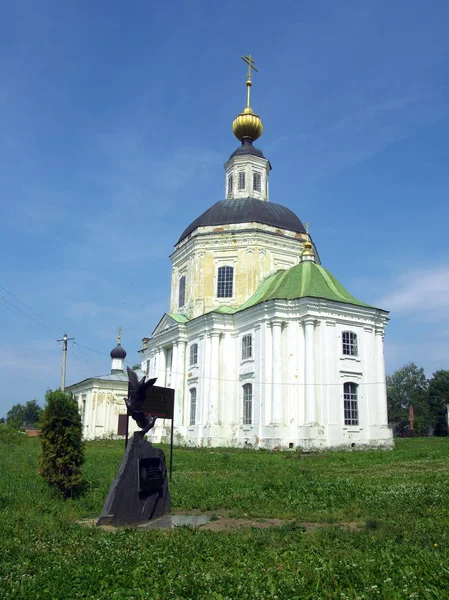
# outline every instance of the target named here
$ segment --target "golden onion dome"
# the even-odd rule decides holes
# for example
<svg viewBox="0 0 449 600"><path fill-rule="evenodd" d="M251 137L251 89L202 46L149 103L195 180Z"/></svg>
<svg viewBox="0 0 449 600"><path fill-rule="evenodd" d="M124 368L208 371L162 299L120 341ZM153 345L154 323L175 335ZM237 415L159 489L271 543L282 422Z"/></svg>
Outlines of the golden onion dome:
<svg viewBox="0 0 449 600"><path fill-rule="evenodd" d="M247 81L246 80L247 92L247 106L234 120L232 124L233 133L240 142L247 138L253 141L257 139L262 135L263 129L263 125L259 116L255 114L250 105L251 88L252 84L251 77L251 69L257 71L251 55L241 57L248 66Z"/></svg>
<svg viewBox="0 0 449 600"><path fill-rule="evenodd" d="M254 113L251 107L246 107L243 112L238 115L234 120L232 124L232 130L237 139L241 141L246 138L248 138L254 141L262 135L263 129L263 123L259 116Z"/></svg>

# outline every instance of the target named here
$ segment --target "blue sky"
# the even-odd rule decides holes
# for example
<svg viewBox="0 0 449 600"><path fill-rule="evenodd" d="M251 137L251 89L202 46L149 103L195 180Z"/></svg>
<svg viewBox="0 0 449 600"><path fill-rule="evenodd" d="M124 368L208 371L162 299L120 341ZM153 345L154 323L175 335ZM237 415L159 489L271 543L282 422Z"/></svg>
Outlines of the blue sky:
<svg viewBox="0 0 449 600"><path fill-rule="evenodd" d="M85 2L16 0L2 5L0 28L0 194L2 226L0 245L0 370L3 384L0 417L14 404L35 398L42 404L46 389L60 384L61 349L55 340L66 332L78 342L69 345L67 383L108 372L118 324L130 364L138 362L137 351L169 306L170 254L183 228L225 194L223 164L237 145L230 122L245 105L245 66L239 56L252 53L259 70L254 79L252 102L266 129L257 144L273 164L270 180L271 201L290 207L304 222L308 220L324 266L358 298L392 311L386 337L387 373L413 360L431 375L437 368L449 368L449 251L447 227L449 220L449 5L448 1L324 0L238 2L121 0Z"/></svg>

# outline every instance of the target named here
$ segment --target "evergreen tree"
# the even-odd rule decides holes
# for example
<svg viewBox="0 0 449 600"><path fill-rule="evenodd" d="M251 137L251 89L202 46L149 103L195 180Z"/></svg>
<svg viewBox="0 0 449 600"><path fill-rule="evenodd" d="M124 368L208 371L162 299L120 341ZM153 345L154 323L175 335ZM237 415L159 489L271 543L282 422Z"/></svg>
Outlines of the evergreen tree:
<svg viewBox="0 0 449 600"><path fill-rule="evenodd" d="M55 487L66 497L70 496L73 489L82 483L81 465L84 461L84 443L82 439L82 422L80 413L76 402L71 395L58 390L54 391L49 390L46 395L46 405L41 420L41 430L40 437L42 448L42 453L40 459L40 472L50 485Z"/></svg>
<svg viewBox="0 0 449 600"><path fill-rule="evenodd" d="M430 409L435 419L435 435L440 436L448 436L448 418L447 407L449 404L449 370L439 370L434 373L432 378L429 382L429 386L428 388Z"/></svg>

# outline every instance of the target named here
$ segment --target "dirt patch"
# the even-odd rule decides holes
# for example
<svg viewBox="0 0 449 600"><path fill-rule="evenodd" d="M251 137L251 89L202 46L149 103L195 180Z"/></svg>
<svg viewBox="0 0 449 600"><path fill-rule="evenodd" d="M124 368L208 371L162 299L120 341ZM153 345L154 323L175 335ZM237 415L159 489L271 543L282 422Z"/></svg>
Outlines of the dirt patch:
<svg viewBox="0 0 449 600"><path fill-rule="evenodd" d="M193 510L188 514L197 515L205 515L210 516L212 520L203 525L198 526L200 529L218 532L244 528L256 528L260 529L272 527L281 527L292 523L296 523L304 528L305 532L309 532L321 528L337 527L354 531L358 531L363 527L355 522L338 522L334 523L318 522L299 522L292 519L264 518L235 518L229 517L229 511L217 511L210 513ZM96 527L96 523L97 519L85 519L87 520L77 521L77 524L90 527ZM124 528L107 525L99 527L105 531L118 531ZM138 528L144 528L136 526Z"/></svg>
<svg viewBox="0 0 449 600"><path fill-rule="evenodd" d="M237 519L237 518L222 517L211 521L200 527L204 530L219 531L223 531L231 529L244 528L257 528L280 527L292 522L291 521L273 518L260 519L242 518Z"/></svg>
<svg viewBox="0 0 449 600"><path fill-rule="evenodd" d="M201 529L216 531L225 531L230 529L247 528L258 528L281 527L295 522L307 532L320 528L335 527L339 527L344 529L359 530L360 526L356 523L352 522L328 523L318 522L299 522L292 520L286 520L274 518L260 518L255 519L249 518L238 518L223 517L210 521L201 527Z"/></svg>

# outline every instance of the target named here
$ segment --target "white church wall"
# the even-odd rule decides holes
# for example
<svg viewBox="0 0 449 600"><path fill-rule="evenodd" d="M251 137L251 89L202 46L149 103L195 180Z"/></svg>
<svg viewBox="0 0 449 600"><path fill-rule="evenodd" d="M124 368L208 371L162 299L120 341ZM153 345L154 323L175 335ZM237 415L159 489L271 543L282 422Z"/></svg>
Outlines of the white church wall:
<svg viewBox="0 0 449 600"><path fill-rule="evenodd" d="M184 381L176 380L176 397L181 403L180 384L184 390L182 417L175 425L176 440L191 445L251 445L255 447L286 447L290 444L312 449L371 445L391 445L391 433L380 417L386 400L377 387L370 384L383 374L378 362L383 353L382 334L386 319L373 309L346 306L314 299L304 299L295 301L273 301L233 315L209 314L156 335L142 355L142 362L162 343L168 348L176 346L181 329L185 338L185 375L175 375ZM359 421L357 425L344 425L344 385L348 381L358 385L358 407ZM252 384L252 422L243 424L243 385ZM306 326L311 327L314 356L312 379L306 377ZM357 356L343 355L342 334L345 330L357 334ZM252 357L242 358L242 341L245 335L252 335ZM190 391L196 388L196 422L190 425ZM152 435L156 442L168 435L168 429L158 425ZM189 365L191 344L198 344L198 361L196 365ZM315 403L312 412L310 404L310 380L314 383L312 397ZM280 336L273 338L273 330L280 327ZM315 425L308 425L312 413ZM280 372L279 382L274 376Z"/></svg>

